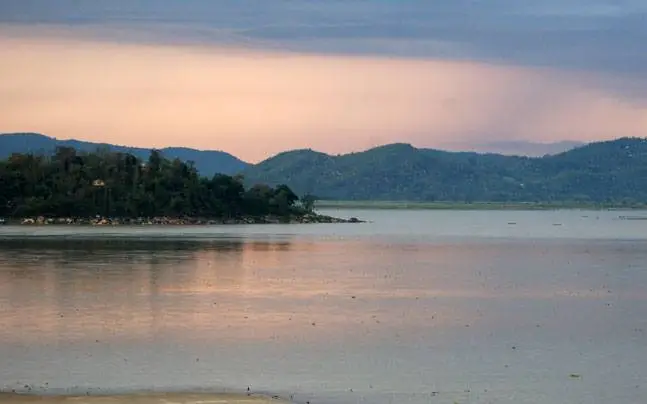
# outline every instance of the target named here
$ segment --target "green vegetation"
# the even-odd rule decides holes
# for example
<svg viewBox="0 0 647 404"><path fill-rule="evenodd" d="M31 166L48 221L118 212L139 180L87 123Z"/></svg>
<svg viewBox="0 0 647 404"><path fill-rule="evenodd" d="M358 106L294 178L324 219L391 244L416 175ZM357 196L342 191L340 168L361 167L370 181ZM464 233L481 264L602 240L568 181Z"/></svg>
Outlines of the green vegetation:
<svg viewBox="0 0 647 404"><path fill-rule="evenodd" d="M593 143L556 155L536 158L418 149L406 144L396 144L379 147L363 152L337 156L332 156L310 150L300 150L282 153L244 171L245 178L251 183L260 182L271 184L285 183L299 194L317 194L319 201L317 207L325 206L324 200L359 201L395 201L432 202L442 205L461 203L465 206L488 207L478 202L489 202L507 206L522 203L524 207L561 206L581 207L600 206L626 207L643 206L647 201L647 140L640 138L623 138L612 141Z"/></svg>
<svg viewBox="0 0 647 404"><path fill-rule="evenodd" d="M199 176L194 164L164 159L158 151L152 151L147 161L143 161L130 154L102 151L91 153L79 153L74 148L59 147L53 156L48 157L30 154L14 154L4 161L0 161L0 216L15 218L33 216L56 217L89 217L97 215L108 217L195 217L218 218L258 217L270 215L286 218L295 215L304 215L309 212L299 205L299 198L290 188L284 185L273 187L258 184L245 190L241 178L219 174L209 178Z"/></svg>

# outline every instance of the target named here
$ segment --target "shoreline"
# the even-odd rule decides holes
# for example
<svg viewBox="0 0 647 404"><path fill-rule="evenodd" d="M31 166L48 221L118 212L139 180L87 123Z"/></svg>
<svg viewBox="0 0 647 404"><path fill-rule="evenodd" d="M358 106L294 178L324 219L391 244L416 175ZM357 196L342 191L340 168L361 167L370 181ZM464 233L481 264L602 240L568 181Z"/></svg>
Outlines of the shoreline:
<svg viewBox="0 0 647 404"><path fill-rule="evenodd" d="M316 204L317 209L346 209L405 210L463 210L467 211L490 210L541 210L545 211L552 210L637 210L635 211L647 210L647 204L631 204L629 205L596 203L540 202L434 202L412 201L386 201L322 200L318 200Z"/></svg>
<svg viewBox="0 0 647 404"><path fill-rule="evenodd" d="M98 226L188 226L223 225L266 224L321 224L344 223L365 223L356 217L346 219L311 213L313 214L293 215L287 217L270 215L257 217L253 216L246 216L235 218L170 217L164 216L130 218L132 217L48 217L42 216L0 219L0 225L21 226Z"/></svg>

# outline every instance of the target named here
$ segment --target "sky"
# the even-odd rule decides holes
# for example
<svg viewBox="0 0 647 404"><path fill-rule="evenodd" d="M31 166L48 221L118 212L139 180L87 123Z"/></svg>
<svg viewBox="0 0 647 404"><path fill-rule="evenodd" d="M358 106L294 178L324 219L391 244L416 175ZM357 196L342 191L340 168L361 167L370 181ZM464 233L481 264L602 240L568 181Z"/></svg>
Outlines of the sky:
<svg viewBox="0 0 647 404"><path fill-rule="evenodd" d="M625 136L647 136L647 3L642 0L487 0L153 0L1 0L0 5L0 132L38 132L59 138L72 138L146 147L180 146L224 150L253 163L287 149L310 148L334 154L356 151L387 143L404 142L420 147L442 147L508 140L547 142L566 140L590 141Z"/></svg>

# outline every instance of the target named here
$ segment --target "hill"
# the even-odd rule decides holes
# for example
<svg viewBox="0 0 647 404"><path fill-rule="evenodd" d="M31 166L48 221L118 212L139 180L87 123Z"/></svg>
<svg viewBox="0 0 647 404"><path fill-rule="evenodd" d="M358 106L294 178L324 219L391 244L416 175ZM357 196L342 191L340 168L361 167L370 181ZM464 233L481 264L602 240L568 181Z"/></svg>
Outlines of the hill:
<svg viewBox="0 0 647 404"><path fill-rule="evenodd" d="M287 184L299 194L311 193L326 199L353 200L385 200L487 202L519 201L528 202L562 202L567 201L590 202L634 203L647 201L647 140L640 138L622 138L611 141L592 143L555 155L535 158L470 152L449 152L430 149L419 149L407 144L393 144L375 148L362 152L336 156L332 156L310 150L301 150L282 153L244 171L247 183Z"/></svg>
<svg viewBox="0 0 647 404"><path fill-rule="evenodd" d="M100 148L105 148L114 152L130 153L139 158L146 160L150 153L150 149L89 142L76 140L61 140L35 133L16 133L12 134L0 134L0 159L4 159L14 153L32 153L42 155L51 155L57 146L71 147L80 151L93 152ZM184 162L193 161L200 174L206 176L211 176L216 173L220 173L229 175L237 173L245 169L249 165L229 153L221 151L204 151L186 148L171 147L159 150L165 158L173 159L177 158Z"/></svg>

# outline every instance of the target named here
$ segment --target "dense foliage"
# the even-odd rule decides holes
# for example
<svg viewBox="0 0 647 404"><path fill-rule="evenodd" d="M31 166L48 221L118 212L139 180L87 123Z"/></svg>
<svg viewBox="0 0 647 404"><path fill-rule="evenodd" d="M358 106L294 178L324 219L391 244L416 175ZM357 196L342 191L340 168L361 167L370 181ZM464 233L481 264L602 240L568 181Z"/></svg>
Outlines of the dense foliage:
<svg viewBox="0 0 647 404"><path fill-rule="evenodd" d="M86 217L98 215L114 217L148 217L161 216L180 217L184 216L218 218L230 218L271 215L282 216L304 212L297 206L298 198L285 184L274 188L264 185L256 185L246 190L241 178L218 174L210 178L200 177L193 164L175 160L164 159L158 151L152 151L147 161L141 160L130 154L101 151L90 153L81 153L72 148L59 147L52 157L30 154L14 154L4 161L0 161L0 216L19 217L40 215L52 217Z"/></svg>
<svg viewBox="0 0 647 404"><path fill-rule="evenodd" d="M151 149L95 143L75 140L60 140L39 134L31 133L17 133L15 134L0 134L0 159L5 159L15 153L31 153L39 155L50 155L55 152L57 147L71 147L80 152L92 152L100 148L114 152L131 154L141 159L147 159ZM226 152L214 150L200 150L178 147L160 149L160 153L165 157L171 159L177 158L184 162L193 161L200 174L206 176L212 176L217 173L233 175L246 168L248 164Z"/></svg>
<svg viewBox="0 0 647 404"><path fill-rule="evenodd" d="M322 198L344 200L389 200L478 202L566 202L632 204L647 202L647 140L638 138L622 138L612 141L593 143L557 155L534 158L420 149L404 144L393 144L372 149L365 152L334 156L307 150L292 151L280 154L246 170L245 178L252 182L274 183L285 182L299 194L313 193Z"/></svg>

